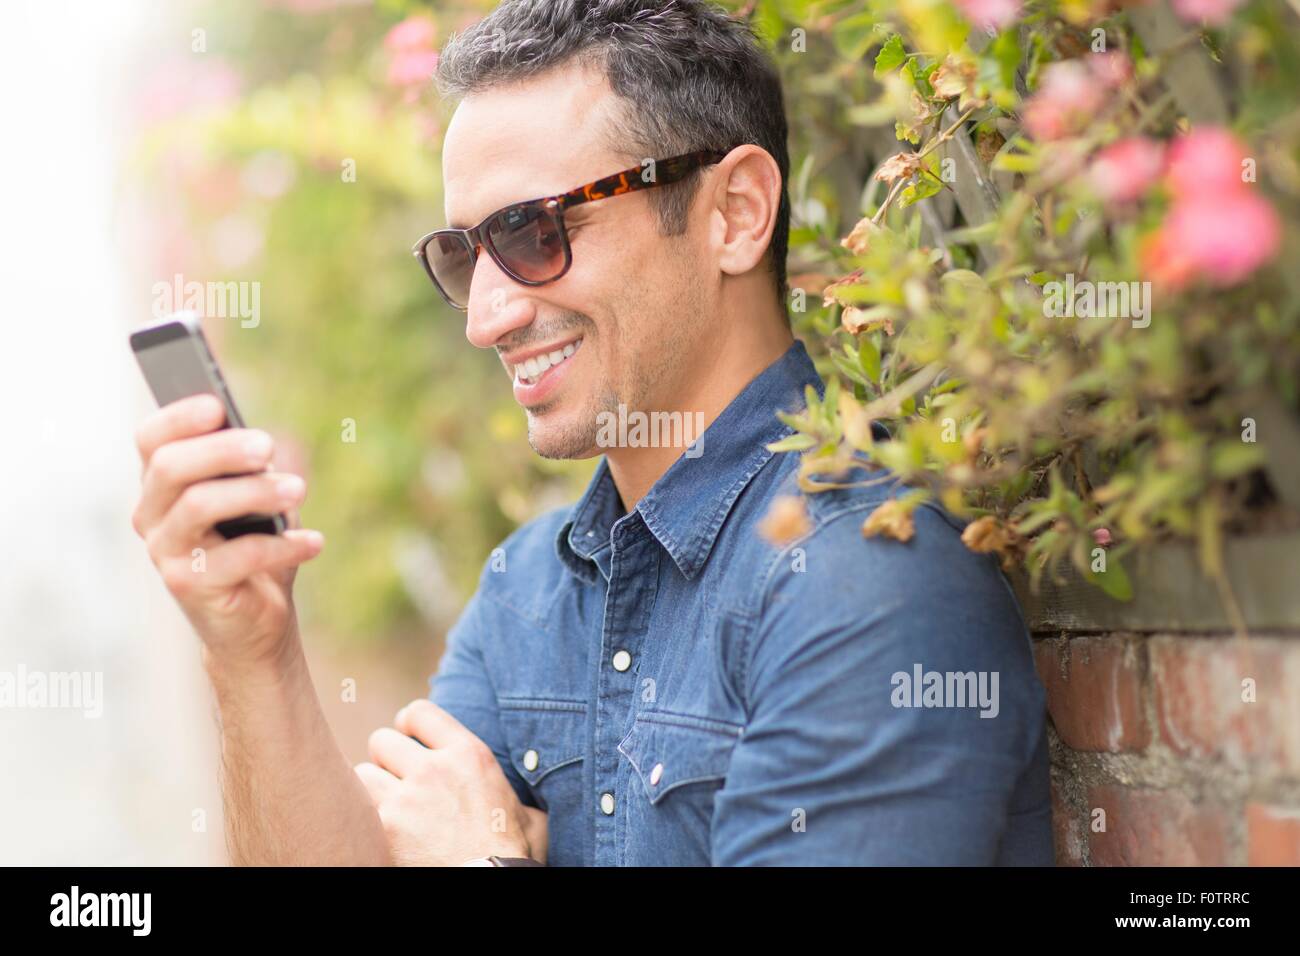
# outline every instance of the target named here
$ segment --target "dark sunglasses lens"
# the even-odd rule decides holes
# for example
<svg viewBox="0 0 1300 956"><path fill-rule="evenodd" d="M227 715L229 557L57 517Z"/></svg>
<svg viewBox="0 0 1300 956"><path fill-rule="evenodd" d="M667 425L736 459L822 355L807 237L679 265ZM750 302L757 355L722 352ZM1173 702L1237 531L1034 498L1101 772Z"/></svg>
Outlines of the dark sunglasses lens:
<svg viewBox="0 0 1300 956"><path fill-rule="evenodd" d="M425 246L425 257L431 271L444 293L457 307L464 307L468 301L474 270L474 260L466 243L458 236L435 235Z"/></svg>
<svg viewBox="0 0 1300 956"><path fill-rule="evenodd" d="M556 278L564 271L566 254L558 216L542 207L526 205L509 208L493 217L486 227L487 239L499 260L520 279L532 282L545 282Z"/></svg>

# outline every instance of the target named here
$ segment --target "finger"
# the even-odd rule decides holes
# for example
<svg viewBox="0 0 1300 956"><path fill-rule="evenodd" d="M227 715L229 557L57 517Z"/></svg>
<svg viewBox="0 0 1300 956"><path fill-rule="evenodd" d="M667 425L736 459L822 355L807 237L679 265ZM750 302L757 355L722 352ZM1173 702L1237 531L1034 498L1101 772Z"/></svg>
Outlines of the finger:
<svg viewBox="0 0 1300 956"><path fill-rule="evenodd" d="M364 762L354 766L354 771L365 787L376 807L396 791L400 785L400 781L388 771L370 762Z"/></svg>
<svg viewBox="0 0 1300 956"><path fill-rule="evenodd" d="M154 452L145 470L141 500L134 519L137 530L142 533L160 521L188 486L204 480L225 476L259 472L266 470L274 449L274 442L267 432L251 429L226 429L218 432L165 443Z"/></svg>
<svg viewBox="0 0 1300 956"><path fill-rule="evenodd" d="M215 479L192 484L184 490L152 533L151 553L164 556L189 553L196 544L217 522L250 514L273 514L297 505L305 496L305 482L298 476L285 473L267 472L254 475Z"/></svg>
<svg viewBox="0 0 1300 956"><path fill-rule="evenodd" d="M166 443L213 431L221 427L226 419L225 409L220 400L211 394L204 393L189 396L166 405L146 418L136 429L136 443L143 467L147 467L154 452Z"/></svg>
<svg viewBox="0 0 1300 956"><path fill-rule="evenodd" d="M428 758L429 751L419 743L395 729L384 727L371 734L368 743L370 757L374 762L401 780L413 774Z"/></svg>
<svg viewBox="0 0 1300 956"><path fill-rule="evenodd" d="M450 714L427 699L422 698L413 701L400 711L395 720L397 730L416 738L432 749L449 747L478 738Z"/></svg>
<svg viewBox="0 0 1300 956"><path fill-rule="evenodd" d="M204 560L198 573L202 574L201 586L219 589L235 585L260 572L274 572L297 566L317 556L323 548L324 540L321 532L310 529L294 529L278 535L256 533L244 535L229 541L219 539L221 543L204 551ZM183 556L178 560L187 561L194 568L193 548L187 557Z"/></svg>

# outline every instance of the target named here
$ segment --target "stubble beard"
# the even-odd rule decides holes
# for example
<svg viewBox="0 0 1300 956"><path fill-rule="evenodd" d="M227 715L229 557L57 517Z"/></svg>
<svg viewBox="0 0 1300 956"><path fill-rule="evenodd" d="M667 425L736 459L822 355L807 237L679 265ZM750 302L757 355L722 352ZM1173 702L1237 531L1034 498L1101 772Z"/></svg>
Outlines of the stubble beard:
<svg viewBox="0 0 1300 956"><path fill-rule="evenodd" d="M569 460L590 458L602 451L597 447L598 417L601 412L617 413L618 398L611 389L602 386L596 398L588 403L586 408L570 414L567 421L543 424L541 419L554 412L557 399L536 408L527 410L528 440L533 451L542 458L557 460Z"/></svg>

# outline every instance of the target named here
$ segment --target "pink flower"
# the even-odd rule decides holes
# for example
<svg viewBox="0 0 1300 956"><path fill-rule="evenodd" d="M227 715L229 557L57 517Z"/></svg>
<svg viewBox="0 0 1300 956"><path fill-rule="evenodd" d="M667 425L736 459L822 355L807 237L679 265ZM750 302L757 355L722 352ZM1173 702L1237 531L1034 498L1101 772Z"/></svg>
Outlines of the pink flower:
<svg viewBox="0 0 1300 956"><path fill-rule="evenodd" d="M391 53L432 49L436 38L436 28L433 22L426 17L415 15L407 18L390 29L384 39L385 48Z"/></svg>
<svg viewBox="0 0 1300 956"><path fill-rule="evenodd" d="M1195 276L1195 267L1183 249L1177 245L1167 228L1163 226L1144 237L1140 245L1139 258L1142 276L1149 278L1155 285L1163 289L1177 290L1186 286Z"/></svg>
<svg viewBox="0 0 1300 956"><path fill-rule="evenodd" d="M968 21L979 27L1000 29L1014 23L1022 12L1023 0L953 0Z"/></svg>
<svg viewBox="0 0 1300 956"><path fill-rule="evenodd" d="M1281 224L1276 213L1268 202L1248 190L1239 189L1223 195L1190 197L1177 201L1163 225L1169 243L1190 268L1218 286L1229 286L1239 283L1276 254L1281 243Z"/></svg>
<svg viewBox="0 0 1300 956"><path fill-rule="evenodd" d="M1112 535L1108 528L1097 528L1092 531L1092 536L1095 543L1103 548L1109 546L1112 542Z"/></svg>
<svg viewBox="0 0 1300 956"><path fill-rule="evenodd" d="M1203 21L1210 24L1219 25L1227 21L1244 0L1173 0L1173 6L1176 13L1186 21Z"/></svg>
<svg viewBox="0 0 1300 956"><path fill-rule="evenodd" d="M1228 131L1218 127L1200 127L1173 141L1169 153L1168 183L1175 196L1214 195L1235 191L1243 186L1242 173L1247 148Z"/></svg>
<svg viewBox="0 0 1300 956"><path fill-rule="evenodd" d="M429 81L437 66L439 55L437 51L424 51L403 53L393 58L390 62L387 77L389 85L400 87L419 85Z"/></svg>
<svg viewBox="0 0 1300 956"><path fill-rule="evenodd" d="M1097 79L1107 87L1114 88L1121 86L1132 77L1132 63L1126 54L1118 51L1108 51L1092 54L1086 58L1087 65Z"/></svg>
<svg viewBox="0 0 1300 956"><path fill-rule="evenodd" d="M1129 203L1141 197L1159 177L1163 166L1164 152L1162 144L1144 137L1133 137L1115 143L1102 150L1093 161L1089 174L1089 182L1097 196L1109 204Z"/></svg>
<svg viewBox="0 0 1300 956"><path fill-rule="evenodd" d="M1066 60L1050 64L1043 69L1041 84L1037 92L1026 102L1023 113L1024 126L1034 139L1045 141L1062 138L1075 132L1091 118L1103 103L1103 91L1096 78L1086 65L1077 60Z"/></svg>
<svg viewBox="0 0 1300 956"><path fill-rule="evenodd" d="M439 53L435 47L436 29L432 21L425 17L416 15L409 17L393 27L384 38L384 45L390 56L387 80L390 85L398 87L413 87L427 82L437 67Z"/></svg>

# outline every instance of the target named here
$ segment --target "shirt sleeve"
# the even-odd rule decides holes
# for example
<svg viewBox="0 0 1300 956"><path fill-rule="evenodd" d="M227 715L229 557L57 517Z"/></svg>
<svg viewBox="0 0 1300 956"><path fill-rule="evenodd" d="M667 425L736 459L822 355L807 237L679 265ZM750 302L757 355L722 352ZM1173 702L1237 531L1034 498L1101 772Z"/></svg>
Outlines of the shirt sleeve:
<svg viewBox="0 0 1300 956"><path fill-rule="evenodd" d="M916 511L916 534L908 543L861 538L861 512L837 520L805 542L806 571L792 573L789 561L777 563L752 634L744 686L749 720L714 806L712 858L715 865L990 865L997 860L1014 792L1040 746L1045 706L1019 609L1002 575L987 557L969 553L946 518L923 506ZM915 707L915 692L895 676L915 677L917 664L923 672L983 672L990 706Z"/></svg>
<svg viewBox="0 0 1300 956"><path fill-rule="evenodd" d="M484 599L477 591L447 636L447 646L436 673L431 677L429 699L448 712L491 748L507 779L524 805L537 807L529 789L510 759L500 721L497 697L484 661L482 650L486 635L483 609Z"/></svg>

